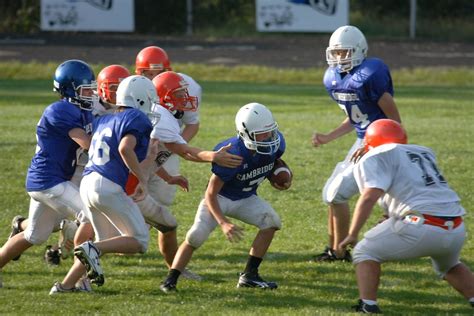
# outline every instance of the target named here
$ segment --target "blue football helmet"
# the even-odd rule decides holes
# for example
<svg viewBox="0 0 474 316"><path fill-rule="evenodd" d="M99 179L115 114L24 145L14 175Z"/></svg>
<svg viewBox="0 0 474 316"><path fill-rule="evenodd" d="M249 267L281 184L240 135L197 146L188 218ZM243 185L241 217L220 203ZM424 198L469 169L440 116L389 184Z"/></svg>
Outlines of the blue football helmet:
<svg viewBox="0 0 474 316"><path fill-rule="evenodd" d="M92 110L92 105L97 96L90 91L83 96L83 89L95 90L97 89L94 72L88 64L80 60L67 60L58 66L55 72L53 80L54 87L54 91L58 92L61 96L68 99L68 101L79 106L81 109Z"/></svg>

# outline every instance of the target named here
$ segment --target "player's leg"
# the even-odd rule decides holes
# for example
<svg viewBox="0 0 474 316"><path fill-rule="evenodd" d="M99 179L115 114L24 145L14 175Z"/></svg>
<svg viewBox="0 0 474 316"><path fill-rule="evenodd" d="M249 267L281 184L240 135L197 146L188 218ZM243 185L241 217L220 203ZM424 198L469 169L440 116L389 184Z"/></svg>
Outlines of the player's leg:
<svg viewBox="0 0 474 316"><path fill-rule="evenodd" d="M334 254L337 259L345 260L350 262L350 257L347 251L341 251L339 252L336 250L338 245L347 237L349 231L350 221L350 208L348 203L335 204L334 203L330 205L332 217L333 237L333 242L331 245L331 249L333 249Z"/></svg>
<svg viewBox="0 0 474 316"><path fill-rule="evenodd" d="M239 287L252 287L273 289L277 288L277 283L266 281L261 278L259 274L259 267L273 239L275 232L281 228L281 221L278 215L269 203L255 195L245 199L236 201L229 201L233 204L226 215L236 218L248 224L258 227L259 230L252 244L244 271L240 276L237 285Z"/></svg>
<svg viewBox="0 0 474 316"><path fill-rule="evenodd" d="M448 271L445 275L444 278L448 283L462 295L469 300L472 305L474 305L474 275L468 267L464 263L459 263Z"/></svg>
<svg viewBox="0 0 474 316"><path fill-rule="evenodd" d="M172 265L165 280L161 283L160 288L163 292L167 293L176 290L176 287L179 277L190 261L195 250L201 246L208 238L210 234L218 224L210 212L204 200L202 200L198 207L198 210L193 225L187 233L186 236L186 240L182 243L177 252ZM220 206L224 213L226 206L219 200Z"/></svg>

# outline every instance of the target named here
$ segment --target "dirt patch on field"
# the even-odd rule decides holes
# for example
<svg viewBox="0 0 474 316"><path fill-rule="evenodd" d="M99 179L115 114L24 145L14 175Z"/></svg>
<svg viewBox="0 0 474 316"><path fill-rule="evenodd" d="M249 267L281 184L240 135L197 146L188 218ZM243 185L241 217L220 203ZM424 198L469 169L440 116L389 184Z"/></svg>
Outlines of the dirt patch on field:
<svg viewBox="0 0 474 316"><path fill-rule="evenodd" d="M78 58L90 63L121 64L132 64L138 51L145 46L158 45L167 51L172 61L182 63L191 62L208 64L239 65L259 65L286 68L305 68L325 65L325 50L330 35L306 35L280 36L270 34L256 38L223 38L209 39L194 37L168 37L148 35L98 34L70 34L43 33L31 37L5 36L0 37L0 61L4 62L13 60L46 62L50 61L59 63L67 59ZM369 55L381 58L393 69L424 66L472 66L474 62L474 43L452 43L416 41L382 41L369 38Z"/></svg>

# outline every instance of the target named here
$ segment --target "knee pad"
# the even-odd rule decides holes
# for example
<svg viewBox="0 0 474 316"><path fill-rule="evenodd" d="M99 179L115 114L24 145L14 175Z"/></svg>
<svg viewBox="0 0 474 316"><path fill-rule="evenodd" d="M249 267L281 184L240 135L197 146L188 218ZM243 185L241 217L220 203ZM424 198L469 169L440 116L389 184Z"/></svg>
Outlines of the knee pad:
<svg viewBox="0 0 474 316"><path fill-rule="evenodd" d="M266 212L263 214L263 218L258 226L259 229L266 229L273 228L277 230L281 230L281 220L277 213L276 212L272 210L271 212Z"/></svg>
<svg viewBox="0 0 474 316"><path fill-rule="evenodd" d="M200 228L196 225L193 225L186 235L186 242L191 246L196 249L200 247L208 238L210 231Z"/></svg>
<svg viewBox="0 0 474 316"><path fill-rule="evenodd" d="M42 244L47 241L53 230L49 231L44 231L46 230L39 231L37 230L33 231L33 229L29 229L29 225L26 230L24 232L24 236L25 240L34 245L38 245Z"/></svg>
<svg viewBox="0 0 474 316"><path fill-rule="evenodd" d="M338 204L347 203L352 196L358 193L358 188L354 178L352 177L346 177L340 174L335 177L327 182L323 190L323 201L327 204Z"/></svg>

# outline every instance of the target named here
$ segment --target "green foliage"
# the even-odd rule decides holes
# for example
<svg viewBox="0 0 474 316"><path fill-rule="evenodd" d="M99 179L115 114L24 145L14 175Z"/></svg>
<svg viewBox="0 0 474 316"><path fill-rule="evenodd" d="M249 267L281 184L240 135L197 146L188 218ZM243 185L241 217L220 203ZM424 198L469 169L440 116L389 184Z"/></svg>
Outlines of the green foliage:
<svg viewBox="0 0 474 316"><path fill-rule="evenodd" d="M258 194L271 203L281 216L284 227L277 234L261 267L264 278L277 281L281 287L274 291L239 290L235 288L238 272L243 269L248 251L256 232L255 228L245 224L245 239L239 243L229 244L218 228L195 254L190 267L206 279L200 283L181 279L177 295L165 295L157 289L167 272L155 243L156 233L152 230L149 249L146 254L128 257L107 255L102 258L107 283L92 294L67 294L52 298L47 294L55 280L62 280L72 262L69 258L57 268L47 268L42 261L43 246L32 247L16 262L9 263L2 271L4 287L0 289L0 314L84 314L251 315L323 315L348 313L358 297L353 266L345 263L317 264L309 262L312 255L321 250L327 242L326 207L321 200L321 191L336 162L342 159L354 140L354 136L347 136L316 150L310 144L311 133L315 130L325 132L335 127L345 118L338 107L331 101L313 70L306 71L306 81L286 82L286 72L269 82L277 70L258 67L251 82L238 70L230 72L237 77L211 78L220 72L212 73L205 79L197 76L204 89L204 101L201 111L201 129L192 144L209 150L221 139L234 135L233 119L239 106L252 101L262 102L271 108L287 140L287 151L284 158L294 172L293 188L285 192L276 191L265 181ZM411 142L433 147L438 156L440 168L452 187L458 192L468 213L465 219L468 231L474 230L472 182L474 158L472 119L474 114L472 80L469 86L459 86L456 79L472 72L461 70L458 75L453 68L440 84L421 83L412 87L410 77L437 77L439 70L419 70L395 79L397 102ZM5 240L9 233L10 219L17 214L27 214L29 200L24 188L26 169L35 150L35 126L44 108L57 97L51 90L51 66L17 69L21 73L30 75L41 70L42 79L0 79L0 149L0 203L2 210L0 221L0 239ZM379 302L385 313L403 315L472 314L472 309L458 293L436 277L427 258L384 264ZM172 210L179 220L178 238L181 242L193 221L195 212L210 174L209 165L183 162L180 170L190 181L190 193L179 192ZM474 242L469 237L461 254L464 262L474 269ZM205 76L205 71L198 65L179 65L179 70ZM373 225L381 211L377 209L369 222ZM53 234L48 243L56 242L58 235ZM406 81L402 86L398 79Z"/></svg>

